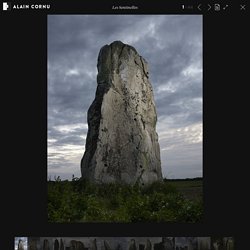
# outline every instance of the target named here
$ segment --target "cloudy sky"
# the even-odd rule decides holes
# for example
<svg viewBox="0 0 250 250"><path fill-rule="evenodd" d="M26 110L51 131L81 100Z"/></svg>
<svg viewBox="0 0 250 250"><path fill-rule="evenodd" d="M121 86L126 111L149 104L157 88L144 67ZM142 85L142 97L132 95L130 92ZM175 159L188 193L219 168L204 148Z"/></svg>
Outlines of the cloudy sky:
<svg viewBox="0 0 250 250"><path fill-rule="evenodd" d="M80 178L80 161L84 152L86 136L88 128L87 123L87 111L95 97L97 68L97 57L101 47L116 40L132 45L148 62L150 69L150 80L153 87L158 117L157 129L161 151L161 157L163 176L169 178L189 178L202 176L202 43L202 15L49 15L48 20L48 178L54 179L54 176L59 176L63 179L71 179L73 175Z"/></svg>

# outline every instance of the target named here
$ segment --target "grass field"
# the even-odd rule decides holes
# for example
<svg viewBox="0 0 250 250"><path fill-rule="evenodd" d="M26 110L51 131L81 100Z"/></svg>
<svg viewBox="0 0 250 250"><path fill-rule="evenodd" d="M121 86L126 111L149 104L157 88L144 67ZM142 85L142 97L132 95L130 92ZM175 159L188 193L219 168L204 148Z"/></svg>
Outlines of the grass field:
<svg viewBox="0 0 250 250"><path fill-rule="evenodd" d="M193 200L198 200L203 198L203 182L202 178L195 178L193 179L172 180L167 180L170 184L174 186L180 193L182 193L185 198Z"/></svg>
<svg viewBox="0 0 250 250"><path fill-rule="evenodd" d="M165 180L162 182L157 182L145 187L141 187L137 185L132 186L123 184L93 184L82 180L62 181L58 178L54 181L48 181L48 221L51 222L190 222L192 223L201 221L203 216L202 185L202 180Z"/></svg>

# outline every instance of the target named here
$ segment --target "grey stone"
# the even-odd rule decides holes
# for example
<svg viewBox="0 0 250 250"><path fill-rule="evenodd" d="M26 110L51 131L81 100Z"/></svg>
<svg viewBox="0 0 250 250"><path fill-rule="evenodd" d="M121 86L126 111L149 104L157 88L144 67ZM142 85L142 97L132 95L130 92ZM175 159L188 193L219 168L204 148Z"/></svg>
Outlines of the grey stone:
<svg viewBox="0 0 250 250"><path fill-rule="evenodd" d="M43 244L43 250L50 250L49 243L50 242L46 239L44 239Z"/></svg>
<svg viewBox="0 0 250 250"><path fill-rule="evenodd" d="M179 248L180 250L182 249L193 250L197 250L198 248L198 242L197 237L176 237L175 240L175 245L176 249Z"/></svg>
<svg viewBox="0 0 250 250"><path fill-rule="evenodd" d="M64 250L64 244L62 239L60 239L60 250Z"/></svg>
<svg viewBox="0 0 250 250"><path fill-rule="evenodd" d="M162 245L164 250L174 250L174 238L172 237L163 237L162 241Z"/></svg>
<svg viewBox="0 0 250 250"><path fill-rule="evenodd" d="M105 239L104 241L104 249L107 250L112 250L107 241Z"/></svg>
<svg viewBox="0 0 250 250"><path fill-rule="evenodd" d="M84 250L85 249L84 244L80 241L77 242L77 246L78 248L76 249L80 250Z"/></svg>
<svg viewBox="0 0 250 250"><path fill-rule="evenodd" d="M163 237L161 242L159 243L154 244L154 250L173 250L175 249L174 242L174 238L172 237Z"/></svg>
<svg viewBox="0 0 250 250"><path fill-rule="evenodd" d="M123 249L121 244L119 243L116 248L116 250L122 250Z"/></svg>
<svg viewBox="0 0 250 250"><path fill-rule="evenodd" d="M36 240L32 239L30 240L29 241L29 245L28 249L31 250L38 250L37 244Z"/></svg>
<svg viewBox="0 0 250 250"><path fill-rule="evenodd" d="M77 241L75 240L71 240L70 243L70 250L76 250L77 245Z"/></svg>
<svg viewBox="0 0 250 250"><path fill-rule="evenodd" d="M139 244L139 250L145 250L145 245L143 244Z"/></svg>
<svg viewBox="0 0 250 250"><path fill-rule="evenodd" d="M188 249L191 250L197 250L198 248L198 241L197 237L187 237Z"/></svg>
<svg viewBox="0 0 250 250"><path fill-rule="evenodd" d="M86 141L85 152L81 161L81 168L82 178L97 183L125 183L132 184L139 183L143 185L151 183L155 181L162 180L162 176L159 145L156 130L157 115L154 101L152 85L149 80L148 65L145 59L139 55L133 47L119 41L115 41L109 45L105 45L99 52L97 68L98 68L96 96L88 111L87 118L89 127Z"/></svg>
<svg viewBox="0 0 250 250"><path fill-rule="evenodd" d="M54 243L54 250L59 250L59 241L56 239Z"/></svg>
<svg viewBox="0 0 250 250"><path fill-rule="evenodd" d="M93 241L92 239L90 246L90 250L97 250L97 241L95 238Z"/></svg>
<svg viewBox="0 0 250 250"><path fill-rule="evenodd" d="M129 246L129 250L137 250L136 243L134 239L131 239Z"/></svg>
<svg viewBox="0 0 250 250"><path fill-rule="evenodd" d="M152 250L152 244L150 240L148 238L146 242L145 250Z"/></svg>
<svg viewBox="0 0 250 250"><path fill-rule="evenodd" d="M228 250L234 250L234 241L232 237L224 237L223 240L223 249Z"/></svg>
<svg viewBox="0 0 250 250"><path fill-rule="evenodd" d="M85 250L84 245L81 241L71 240L70 243L70 249L73 250L84 250L84 248Z"/></svg>
<svg viewBox="0 0 250 250"><path fill-rule="evenodd" d="M24 250L24 245L22 240L20 239L19 238L18 246L18 250Z"/></svg>
<svg viewBox="0 0 250 250"><path fill-rule="evenodd" d="M198 237L198 250L210 250L211 248L211 241L210 237Z"/></svg>

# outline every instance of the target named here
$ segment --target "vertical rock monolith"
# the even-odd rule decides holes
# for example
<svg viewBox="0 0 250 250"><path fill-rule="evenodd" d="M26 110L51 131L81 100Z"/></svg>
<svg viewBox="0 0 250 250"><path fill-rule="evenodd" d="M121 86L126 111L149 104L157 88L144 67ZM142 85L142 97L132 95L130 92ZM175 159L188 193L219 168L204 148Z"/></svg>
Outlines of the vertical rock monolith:
<svg viewBox="0 0 250 250"><path fill-rule="evenodd" d="M44 239L43 244L43 250L50 250L49 241L46 239Z"/></svg>
<svg viewBox="0 0 250 250"><path fill-rule="evenodd" d="M156 129L157 117L152 86L149 80L149 72L148 65L145 59L139 55L135 48L119 41L115 41L109 45L102 47L99 53L97 66L98 70L96 96L87 113L88 127L88 132L86 140L85 152L81 162L81 168L82 178L97 183L122 183L133 184L138 183L143 185L162 180L162 176L160 156L160 151Z"/></svg>
<svg viewBox="0 0 250 250"><path fill-rule="evenodd" d="M18 246L18 250L24 250L24 244L22 240L20 239L19 238Z"/></svg>

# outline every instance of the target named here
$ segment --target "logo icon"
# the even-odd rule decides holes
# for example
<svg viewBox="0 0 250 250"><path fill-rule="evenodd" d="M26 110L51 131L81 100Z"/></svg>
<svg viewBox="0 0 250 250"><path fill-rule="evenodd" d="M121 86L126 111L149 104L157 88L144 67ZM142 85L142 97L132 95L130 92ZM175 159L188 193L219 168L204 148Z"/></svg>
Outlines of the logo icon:
<svg viewBox="0 0 250 250"><path fill-rule="evenodd" d="M9 2L3 2L3 10L11 10L11 3Z"/></svg>

